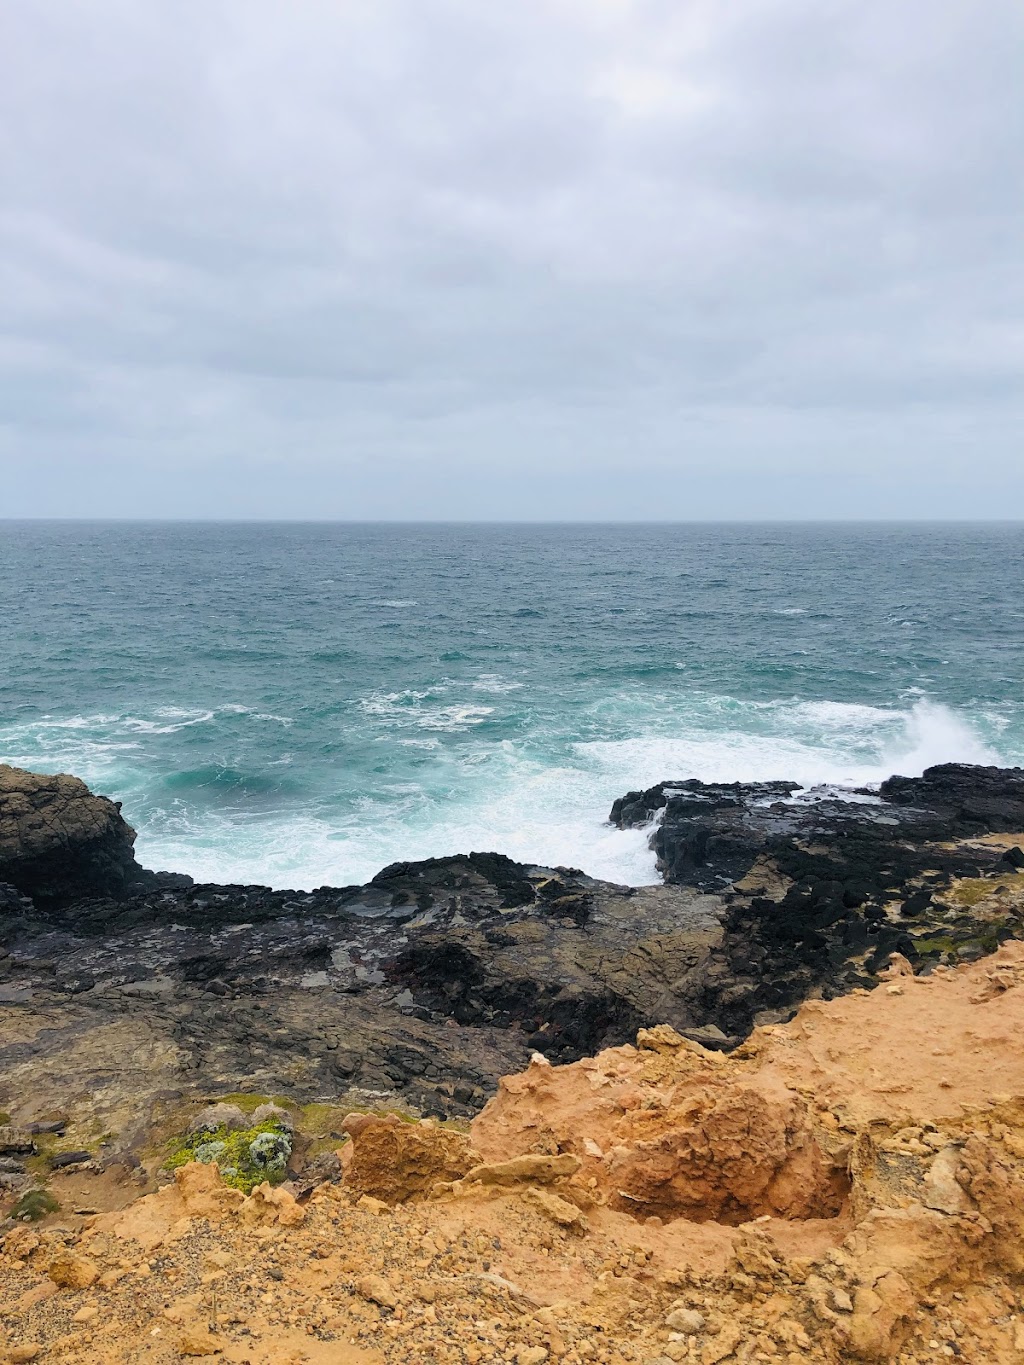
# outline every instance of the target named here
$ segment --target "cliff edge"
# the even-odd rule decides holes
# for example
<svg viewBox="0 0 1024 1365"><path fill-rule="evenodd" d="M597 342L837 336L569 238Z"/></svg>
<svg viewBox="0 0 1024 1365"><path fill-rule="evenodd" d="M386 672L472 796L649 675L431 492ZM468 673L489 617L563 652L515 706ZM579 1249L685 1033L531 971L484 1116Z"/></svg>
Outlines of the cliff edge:
<svg viewBox="0 0 1024 1365"><path fill-rule="evenodd" d="M805 1004L789 1024L761 1027L732 1055L710 1052L665 1026L641 1031L636 1042L560 1068L538 1055L524 1073L508 1077L469 1129L359 1112L337 1118L338 1155L318 1182L261 1183L248 1194L223 1183L214 1164L185 1163L155 1192L134 1198L131 1179L116 1187L88 1174L55 1176L50 1188L66 1207L39 1223L15 1225L0 1248L0 1359L162 1365L204 1355L239 1363L511 1365L667 1365L671 1363L892 1361L933 1365L953 1359L1009 1365L1024 1354L1024 945L1009 942L984 961L918 978L896 957L880 989Z"/></svg>

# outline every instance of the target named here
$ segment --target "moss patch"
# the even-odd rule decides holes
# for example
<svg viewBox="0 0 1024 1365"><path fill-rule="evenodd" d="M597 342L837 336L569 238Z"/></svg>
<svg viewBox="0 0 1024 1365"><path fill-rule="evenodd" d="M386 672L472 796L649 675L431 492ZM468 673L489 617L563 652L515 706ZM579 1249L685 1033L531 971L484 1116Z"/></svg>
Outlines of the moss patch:
<svg viewBox="0 0 1024 1365"><path fill-rule="evenodd" d="M169 1152L163 1164L166 1169L173 1170L194 1161L216 1164L225 1183L248 1194L261 1182L280 1183L285 1177L287 1164L292 1148L291 1136L279 1121L270 1119L245 1129L231 1130L222 1125L215 1129L172 1139L169 1145Z"/></svg>
<svg viewBox="0 0 1024 1365"><path fill-rule="evenodd" d="M1024 873L1015 873L994 878L965 878L955 882L949 894L954 902L962 906L971 907L977 905L980 901L997 892L1024 892Z"/></svg>

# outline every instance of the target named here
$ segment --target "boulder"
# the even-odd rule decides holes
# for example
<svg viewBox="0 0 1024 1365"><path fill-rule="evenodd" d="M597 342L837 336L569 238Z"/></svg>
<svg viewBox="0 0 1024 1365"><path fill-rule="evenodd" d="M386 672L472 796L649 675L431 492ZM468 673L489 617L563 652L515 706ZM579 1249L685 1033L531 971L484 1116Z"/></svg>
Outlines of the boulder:
<svg viewBox="0 0 1024 1365"><path fill-rule="evenodd" d="M351 1116L343 1124L354 1140L345 1153L345 1186L355 1194L367 1195L390 1204L427 1196L434 1184L456 1181L467 1173L475 1159L464 1134L427 1123L414 1124L402 1121L396 1116L359 1115L367 1123L351 1123Z"/></svg>
<svg viewBox="0 0 1024 1365"><path fill-rule="evenodd" d="M93 794L81 780L69 775L42 775L0 764L0 883L6 883L42 906L59 905L90 896L122 896L133 882L143 881L147 873L136 863L133 850L136 833L121 816L119 803Z"/></svg>

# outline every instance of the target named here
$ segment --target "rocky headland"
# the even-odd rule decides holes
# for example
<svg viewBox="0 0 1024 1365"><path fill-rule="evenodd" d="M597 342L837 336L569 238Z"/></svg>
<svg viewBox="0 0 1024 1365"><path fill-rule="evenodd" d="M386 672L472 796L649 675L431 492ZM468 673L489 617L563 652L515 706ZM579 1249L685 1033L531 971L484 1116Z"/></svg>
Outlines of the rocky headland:
<svg viewBox="0 0 1024 1365"><path fill-rule="evenodd" d="M366 885L299 892L207 884L139 867L120 807L70 779L0 767L0 1212L7 1213L0 1341L73 1361L177 1360L188 1334L231 1360L526 1362L820 1359L1023 1359L1013 1205L1024 1151L1024 1046L1020 1026L1024 900L1024 771L946 765L868 792L801 792L792 784L663 783L615 802L612 822L649 829L664 884L634 889L597 881L578 869L523 866L492 852L392 865ZM90 1261L97 1275L51 1269L63 1257ZM223 1317L224 1294L246 1304L244 1317ZM274 1281L257 1305L244 1296L267 1275Z"/></svg>

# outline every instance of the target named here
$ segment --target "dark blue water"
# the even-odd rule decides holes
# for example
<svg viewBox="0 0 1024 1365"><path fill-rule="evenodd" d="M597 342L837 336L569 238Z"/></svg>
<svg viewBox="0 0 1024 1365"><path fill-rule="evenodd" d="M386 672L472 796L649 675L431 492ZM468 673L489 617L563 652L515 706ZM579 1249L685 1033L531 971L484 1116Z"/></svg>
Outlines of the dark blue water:
<svg viewBox="0 0 1024 1365"><path fill-rule="evenodd" d="M789 777L805 782L867 782L948 759L1024 762L1024 525L769 525L597 526L0 523L0 759L41 770L70 770L124 803L144 861L208 877L304 886L362 880L391 860L482 847L640 882L655 875L642 835L613 832L603 822L613 796L667 776L713 779Z"/></svg>

